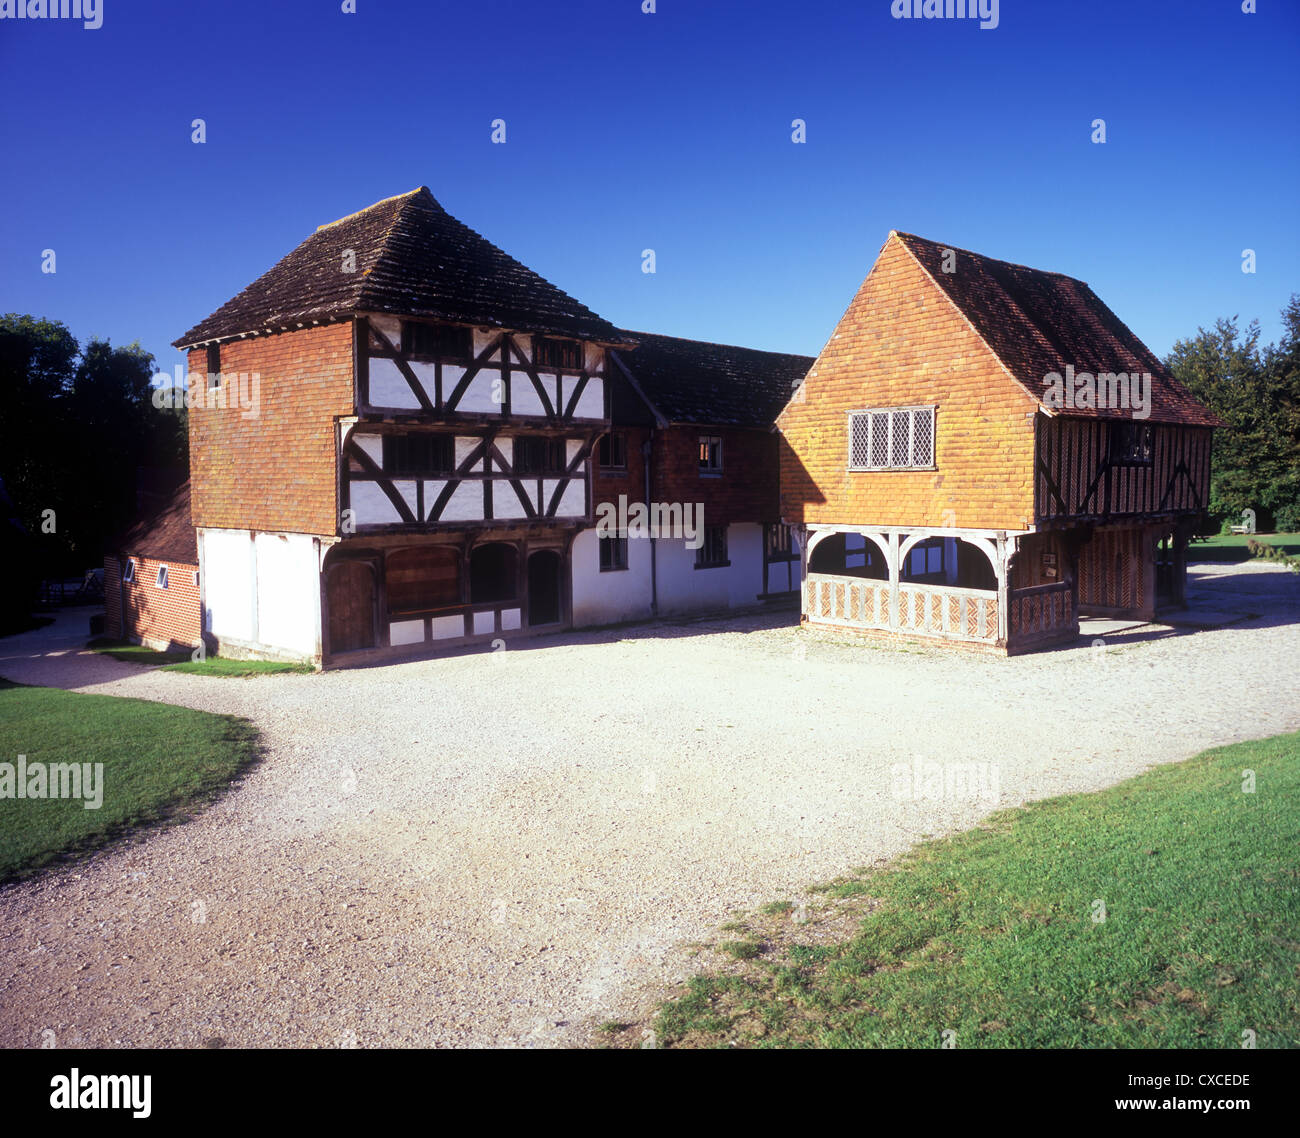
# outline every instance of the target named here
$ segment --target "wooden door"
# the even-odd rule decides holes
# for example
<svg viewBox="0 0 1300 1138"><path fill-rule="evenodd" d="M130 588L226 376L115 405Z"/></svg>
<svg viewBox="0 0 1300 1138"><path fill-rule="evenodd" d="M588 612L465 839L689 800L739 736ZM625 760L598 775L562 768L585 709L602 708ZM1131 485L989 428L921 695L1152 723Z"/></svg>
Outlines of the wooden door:
<svg viewBox="0 0 1300 1138"><path fill-rule="evenodd" d="M329 653L334 654L375 647L375 570L369 562L355 560L342 560L330 567L327 576L327 599L329 623Z"/></svg>

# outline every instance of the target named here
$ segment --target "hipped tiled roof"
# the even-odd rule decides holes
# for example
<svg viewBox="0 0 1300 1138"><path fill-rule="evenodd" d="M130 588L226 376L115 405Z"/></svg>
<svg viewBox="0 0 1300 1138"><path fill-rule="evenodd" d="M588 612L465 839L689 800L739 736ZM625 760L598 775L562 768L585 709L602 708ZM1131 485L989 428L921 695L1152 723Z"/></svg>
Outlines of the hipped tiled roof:
<svg viewBox="0 0 1300 1138"><path fill-rule="evenodd" d="M1102 302L1086 283L1062 274L1031 269L901 232L897 235L1012 374L1038 400L1047 390L1043 379L1052 372L1064 375L1068 364L1078 373L1145 372L1151 373L1151 421L1207 426L1222 426L1221 421L1190 394L1140 339ZM1128 409L1061 408L1062 415L1131 419ZM946 251L956 254L952 272L942 271Z"/></svg>
<svg viewBox="0 0 1300 1138"><path fill-rule="evenodd" d="M644 394L667 421L768 428L814 362L812 357L784 354L625 330L623 334L638 345L632 350L618 353Z"/></svg>
<svg viewBox="0 0 1300 1138"><path fill-rule="evenodd" d="M198 555L196 531L191 521L190 504L190 484L188 481L174 492L162 508L134 525L111 543L112 548L124 555L140 557L198 566Z"/></svg>
<svg viewBox="0 0 1300 1138"><path fill-rule="evenodd" d="M446 212L425 186L381 202L320 228L244 290L175 342L177 348L270 329L279 330L362 312L428 317L457 323L508 328L607 343L622 341L615 328L582 304L511 257ZM353 251L356 271L344 272L346 251Z"/></svg>

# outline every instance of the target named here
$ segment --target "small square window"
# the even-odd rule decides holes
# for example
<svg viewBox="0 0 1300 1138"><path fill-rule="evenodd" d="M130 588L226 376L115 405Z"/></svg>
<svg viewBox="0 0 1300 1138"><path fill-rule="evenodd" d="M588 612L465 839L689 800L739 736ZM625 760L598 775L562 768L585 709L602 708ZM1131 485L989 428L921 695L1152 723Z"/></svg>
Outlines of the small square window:
<svg viewBox="0 0 1300 1138"><path fill-rule="evenodd" d="M533 363L540 368L552 368L570 370L581 370L583 365L582 343L574 341L556 340L534 335L533 342Z"/></svg>
<svg viewBox="0 0 1300 1138"><path fill-rule="evenodd" d="M513 459L514 473L519 475L548 476L564 474L566 470L566 449L565 440L561 438L518 436L513 439Z"/></svg>
<svg viewBox="0 0 1300 1138"><path fill-rule="evenodd" d="M729 564L727 550L727 528L723 526L705 526L703 533L703 542L696 552L696 568L719 567Z"/></svg>
<svg viewBox="0 0 1300 1138"><path fill-rule="evenodd" d="M599 567L601 572L628 569L628 537L601 536L598 541L600 562Z"/></svg>
<svg viewBox="0 0 1300 1138"><path fill-rule="evenodd" d="M625 434L621 432L612 432L604 435L600 440L598 447L598 465L602 470L615 471L625 471L627 467L627 439Z"/></svg>
<svg viewBox="0 0 1300 1138"><path fill-rule="evenodd" d="M156 583L159 588L164 590L168 588L168 571L166 566L159 566L157 573Z"/></svg>
<svg viewBox="0 0 1300 1138"><path fill-rule="evenodd" d="M402 328L404 354L433 359L468 360L472 354L472 336L469 328L452 325L440 325L417 322L404 322Z"/></svg>
<svg viewBox="0 0 1300 1138"><path fill-rule="evenodd" d="M712 474L721 473L723 468L722 439L716 436L702 436L699 440L699 455L698 466L701 474Z"/></svg>
<svg viewBox="0 0 1300 1138"><path fill-rule="evenodd" d="M454 443L452 435L412 433L408 434L387 434L383 436L382 449L382 464L385 473L405 476L436 475L451 473L454 463Z"/></svg>
<svg viewBox="0 0 1300 1138"><path fill-rule="evenodd" d="M1153 428L1150 424L1121 422L1111 424L1110 437L1110 457L1112 462L1125 465L1148 465L1152 462L1154 434Z"/></svg>

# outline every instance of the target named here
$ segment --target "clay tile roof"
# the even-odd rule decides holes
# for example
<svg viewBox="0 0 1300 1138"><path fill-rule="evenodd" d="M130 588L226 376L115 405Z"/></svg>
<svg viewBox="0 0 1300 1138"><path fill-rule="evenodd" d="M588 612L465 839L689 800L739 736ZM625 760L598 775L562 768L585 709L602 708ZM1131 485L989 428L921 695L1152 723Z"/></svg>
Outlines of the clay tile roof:
<svg viewBox="0 0 1300 1138"><path fill-rule="evenodd" d="M1054 372L1063 375L1068 364L1078 373L1147 372L1151 373L1151 421L1221 427L1222 421L1190 395L1163 364L1084 282L1058 273L1032 269L899 232L897 236L965 316L1014 377L1040 401L1045 391L1044 376ZM1059 412L1070 416L1131 418L1126 409L1068 408ZM944 253L950 249L956 254L955 272L942 272Z"/></svg>
<svg viewBox="0 0 1300 1138"><path fill-rule="evenodd" d="M458 323L508 328L607 343L622 342L613 326L447 213L425 186L385 200L318 229L268 271L173 344L179 348L267 329L293 328L299 323L322 322L361 312L430 317ZM356 272L343 272L345 250L354 250Z"/></svg>
<svg viewBox="0 0 1300 1138"><path fill-rule="evenodd" d="M815 362L811 357L770 352L626 330L624 334L638 344L633 350L618 353L643 392L669 422L758 427L770 427L795 388Z"/></svg>
<svg viewBox="0 0 1300 1138"><path fill-rule="evenodd" d="M199 566L196 531L191 521L190 504L190 484L188 481L169 497L168 501L160 510L138 522L112 542L112 547L125 555Z"/></svg>

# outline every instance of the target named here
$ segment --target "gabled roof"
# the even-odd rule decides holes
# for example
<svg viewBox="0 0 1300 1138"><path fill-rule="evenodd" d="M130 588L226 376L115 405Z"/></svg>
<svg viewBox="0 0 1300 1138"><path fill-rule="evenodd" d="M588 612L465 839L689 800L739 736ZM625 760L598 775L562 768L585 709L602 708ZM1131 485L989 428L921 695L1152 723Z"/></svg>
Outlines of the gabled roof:
<svg viewBox="0 0 1300 1138"><path fill-rule="evenodd" d="M1058 273L1032 269L896 231L895 235L923 266L1012 375L1041 403L1045 392L1044 377L1051 373L1063 374L1068 364L1078 373L1145 372L1151 373L1151 421L1218 427L1223 424L1173 377L1166 367L1096 295L1086 283ZM1074 416L1130 419L1129 410L1070 408L1059 413ZM944 256L950 249L956 256L953 272L943 272Z"/></svg>
<svg viewBox="0 0 1300 1138"><path fill-rule="evenodd" d="M667 422L693 423L768 428L814 362L812 357L784 354L625 330L623 334L638 345L632 350L618 353L641 391Z"/></svg>
<svg viewBox="0 0 1300 1138"><path fill-rule="evenodd" d="M187 481L173 493L161 509L140 521L111 542L111 548L125 555L199 566L196 531L191 521L190 502L190 483Z"/></svg>
<svg viewBox="0 0 1300 1138"><path fill-rule="evenodd" d="M570 296L511 257L446 212L426 187L384 200L320 228L254 282L173 344L182 348L253 332L295 328L299 323L324 322L362 311L428 317L460 323L514 329L606 343L622 341L615 328ZM355 272L343 272L345 251L355 254Z"/></svg>

